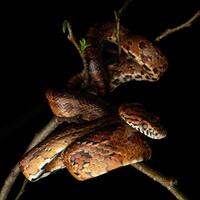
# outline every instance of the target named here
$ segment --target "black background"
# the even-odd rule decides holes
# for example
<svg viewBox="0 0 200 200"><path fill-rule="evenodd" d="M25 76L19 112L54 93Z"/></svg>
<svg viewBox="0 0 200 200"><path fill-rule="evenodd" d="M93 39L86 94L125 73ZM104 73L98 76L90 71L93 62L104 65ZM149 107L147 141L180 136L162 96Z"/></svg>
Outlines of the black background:
<svg viewBox="0 0 200 200"><path fill-rule="evenodd" d="M87 1L66 1L53 2L27 1L1 3L0 7L1 11L1 29L0 46L1 50L0 69L0 88L1 92L0 101L1 118L0 125L0 186L12 167L23 153L26 147L36 131L40 130L51 118L52 114L47 105L44 95L45 89L53 87L62 87L68 78L77 71L81 69L81 61L74 47L68 42L66 37L62 32L62 23L66 18L72 22L74 32L77 37L83 37L89 27L95 23L113 20L113 10L121 7L123 1L106 0ZM197 186L194 181L198 174L197 165L198 157L199 111L199 74L198 74L200 51L199 52L200 19L197 19L191 27L180 31L162 40L158 45L167 56L170 64L169 69L158 83L132 82L119 87L111 96L112 103L129 102L139 102L160 116L162 121L168 132L168 138L161 141L149 141L152 143L153 155L148 164L167 175L171 175L179 180L180 187L191 199L195 199L195 192L197 195ZM84 182L78 182L67 172L63 170L37 182L29 184L22 199L65 199L81 197L91 199L98 198L114 198L119 197L135 199L175 199L168 191L131 167L125 167L91 180ZM200 8L198 0L173 1L137 0L132 3L121 20L122 24L130 29L133 33L143 35L152 40L164 30L169 27L173 27L183 22L193 15ZM18 180L9 199L13 198L20 186L23 175Z"/></svg>

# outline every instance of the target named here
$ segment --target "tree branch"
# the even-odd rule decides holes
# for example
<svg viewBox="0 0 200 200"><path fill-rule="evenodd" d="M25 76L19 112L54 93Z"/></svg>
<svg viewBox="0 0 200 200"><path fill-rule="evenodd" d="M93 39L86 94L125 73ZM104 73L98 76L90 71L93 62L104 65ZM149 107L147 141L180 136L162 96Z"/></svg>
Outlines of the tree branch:
<svg viewBox="0 0 200 200"><path fill-rule="evenodd" d="M117 44L120 44L120 33L119 35L120 31L120 19L119 15L120 17L119 12L114 11L115 19L116 23L116 27L115 31L117 42L116 40ZM121 46L120 45L116 45L118 46L118 55L122 54L121 53Z"/></svg>
<svg viewBox="0 0 200 200"><path fill-rule="evenodd" d="M176 183L176 181L170 178L167 178L144 164L140 163L138 163L131 165L135 168L151 178L155 181L159 183L166 188L179 200L187 200L187 198L175 187ZM37 133L31 142L27 149L27 151L29 150L47 137L62 121L58 120L58 118L54 117L41 131ZM20 172L18 164L16 164L11 171L9 175L5 181L0 193L0 200L5 200L10 192L11 188ZM68 36L69 41L71 41L78 51L82 60L84 68L85 77L88 81L89 79L87 71L87 64L84 52L81 52L81 51L80 47L75 38L72 31L71 25L68 21L67 26L68 32ZM168 29L155 39L155 41L159 41L170 34L184 28L189 27L196 18L200 16L200 11L198 11L195 15L186 22L177 27L172 29ZM127 0L124 5L119 11L117 17L121 16L124 11L132 0ZM17 197L18 198L20 197L24 190L26 184L26 180L24 183Z"/></svg>
<svg viewBox="0 0 200 200"><path fill-rule="evenodd" d="M184 194L179 191L175 186L177 184L177 180L176 180L172 178L168 178L161 174L155 170L142 163L137 163L130 166L132 166L144 174L148 176L154 180L155 181L159 183L164 187L168 189L178 200L187 200L187 199ZM132 0L127 0L122 7L118 12L114 11L116 24L116 35L118 48L118 52L119 54L121 53L119 32L120 30L120 18L124 11L127 7L131 1ZM160 41L163 38L170 34L187 26L191 25L192 21L197 18L200 14L200 11L198 11L192 18L185 23L173 29L169 29L155 39L156 41Z"/></svg>
<svg viewBox="0 0 200 200"><path fill-rule="evenodd" d="M118 17L120 18L125 12L128 7L132 2L134 0L126 0L122 6L119 10L118 13Z"/></svg>
<svg viewBox="0 0 200 200"><path fill-rule="evenodd" d="M36 133L33 139L27 148L26 152L28 151L39 143L43 140L61 123L63 123L57 117L53 117L50 121L40 132ZM14 183L20 172L20 170L18 164L18 162L12 169L10 173L4 183L3 187L1 188L0 195L0 200L5 200L7 197Z"/></svg>
<svg viewBox="0 0 200 200"><path fill-rule="evenodd" d="M167 29L157 37L156 37L155 41L157 42L171 34L180 30L184 28L190 27L191 26L193 21L199 17L200 17L200 10L198 10L191 18L184 23L174 28L168 29Z"/></svg>
<svg viewBox="0 0 200 200"><path fill-rule="evenodd" d="M19 200L22 194L24 193L26 185L27 185L28 181L28 179L24 179L23 185L22 186L18 194L15 199L15 200Z"/></svg>
<svg viewBox="0 0 200 200"><path fill-rule="evenodd" d="M37 133L29 145L26 151L27 152L28 151L39 143L43 140L61 123L63 122L56 117L53 117L51 121L39 132ZM18 162L12 169L10 173L6 179L1 189L0 194L0 200L6 200L8 195L20 172L20 170L18 164ZM84 78L88 80L87 77L88 77L87 68L87 64L84 53L83 51L82 53L80 47L73 34L71 25L68 21L66 24L67 25L68 35L67 37L72 43L78 51L82 60L84 68ZM25 180L21 189L16 198L19 198L23 192L25 187L27 183L26 180ZM88 83L89 82L86 82L86 86Z"/></svg>
<svg viewBox="0 0 200 200"><path fill-rule="evenodd" d="M120 44L120 35L119 37L120 29L120 19L125 12L128 7L132 2L134 0L126 0L122 6L118 11L114 11L114 13L116 24L116 30L115 32L117 40L117 44ZM118 45L118 53L120 56L121 52L121 47L122 46Z"/></svg>
<svg viewBox="0 0 200 200"><path fill-rule="evenodd" d="M83 64L84 70L82 72L84 75L84 86L87 87L89 83L89 76L88 69L87 60L86 60L84 51L81 51L81 50L80 46L75 37L73 33L71 23L67 21L66 22L66 27L68 31L68 33L67 37L70 42L74 45L78 52L81 58Z"/></svg>
<svg viewBox="0 0 200 200"><path fill-rule="evenodd" d="M178 182L176 179L172 178L166 177L162 174L151 168L143 163L136 163L131 165L132 166L144 174L148 176L154 180L155 181L159 183L164 187L170 191L178 200L188 200L186 196L176 188L176 186Z"/></svg>

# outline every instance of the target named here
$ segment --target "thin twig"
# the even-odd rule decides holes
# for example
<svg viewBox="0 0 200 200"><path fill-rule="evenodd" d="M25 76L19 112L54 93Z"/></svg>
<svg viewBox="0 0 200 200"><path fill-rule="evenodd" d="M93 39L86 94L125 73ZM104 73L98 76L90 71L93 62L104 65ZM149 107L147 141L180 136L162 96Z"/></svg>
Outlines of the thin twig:
<svg viewBox="0 0 200 200"><path fill-rule="evenodd" d="M26 151L26 152L33 148L35 146L42 141L51 133L59 126L57 125L60 125L63 121L58 118L59 117L54 116L45 126L45 127L42 128L42 130L35 134L35 136L28 147Z"/></svg>
<svg viewBox="0 0 200 200"><path fill-rule="evenodd" d="M178 200L188 200L188 198L181 192L176 188L177 182L177 180L173 178L170 178L166 177L160 173L153 169L143 163L137 163L130 166L132 166L143 173L151 178L155 181L159 183L164 187L168 189Z"/></svg>
<svg viewBox="0 0 200 200"><path fill-rule="evenodd" d="M124 14L126 10L133 0L126 0L122 6L119 10L118 12L118 16L119 18Z"/></svg>
<svg viewBox="0 0 200 200"><path fill-rule="evenodd" d="M28 180L26 179L25 178L22 186L18 194L15 199L15 200L19 200L19 199L24 192L25 190L26 184L27 186Z"/></svg>
<svg viewBox="0 0 200 200"><path fill-rule="evenodd" d="M84 58L82 58L82 52L81 52L79 44L73 34L71 23L68 21L67 22L67 27L68 33L67 37L70 42L72 42L72 43L75 47L80 55L83 61L84 60L86 59Z"/></svg>
<svg viewBox="0 0 200 200"><path fill-rule="evenodd" d="M47 137L61 122L57 117L53 117L50 121L40 132L36 133L36 134L31 142L27 148L26 152L28 151L39 143ZM7 197L14 183L20 172L20 170L18 164L18 162L12 169L10 173L6 179L2 188L1 187L0 196L0 200L5 200Z"/></svg>
<svg viewBox="0 0 200 200"><path fill-rule="evenodd" d="M122 6L119 10L120 11L114 11L114 13L116 24L116 28L115 32L117 41L116 41L118 45L118 53L120 56L121 52L121 46L119 45L120 43L120 33L119 35L120 31L120 20L121 16L125 13L126 10L133 0L126 0Z"/></svg>
<svg viewBox="0 0 200 200"><path fill-rule="evenodd" d="M120 38L120 33L119 35L120 31L120 20L119 13L115 11L114 12L116 24L116 28L115 32L117 41L116 41L118 45L117 44L118 48L118 55L122 54L121 53Z"/></svg>
<svg viewBox="0 0 200 200"><path fill-rule="evenodd" d="M199 17L200 17L200 10L198 10L191 18L184 23L174 28L168 29L166 30L157 37L156 37L155 41L157 42L171 34L180 30L184 28L190 27L191 26L193 21Z"/></svg>
<svg viewBox="0 0 200 200"><path fill-rule="evenodd" d="M84 81L85 87L87 87L89 83L89 77L88 68L87 61L85 57L85 53L81 51L80 46L75 37L72 30L72 27L69 21L67 21L67 27L68 33L67 37L70 42L72 42L73 46L74 45L78 52L81 58L83 65L84 69L82 73L84 74L84 76L85 80Z"/></svg>

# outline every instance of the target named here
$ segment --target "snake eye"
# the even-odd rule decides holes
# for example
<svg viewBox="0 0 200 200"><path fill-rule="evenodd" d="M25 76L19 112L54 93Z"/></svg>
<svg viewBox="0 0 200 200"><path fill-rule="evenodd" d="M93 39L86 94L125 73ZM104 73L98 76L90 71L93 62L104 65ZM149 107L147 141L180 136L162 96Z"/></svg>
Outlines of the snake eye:
<svg viewBox="0 0 200 200"><path fill-rule="evenodd" d="M149 126L145 123L144 124L143 122L142 127L145 131L148 127Z"/></svg>
<svg viewBox="0 0 200 200"><path fill-rule="evenodd" d="M142 41L140 42L139 43L139 48L142 49L146 48L146 43Z"/></svg>

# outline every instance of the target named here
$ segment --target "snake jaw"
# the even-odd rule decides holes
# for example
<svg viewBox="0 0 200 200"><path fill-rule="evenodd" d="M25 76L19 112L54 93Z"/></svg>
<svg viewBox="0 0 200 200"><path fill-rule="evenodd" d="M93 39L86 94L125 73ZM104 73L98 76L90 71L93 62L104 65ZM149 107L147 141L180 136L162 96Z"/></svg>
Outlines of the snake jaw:
<svg viewBox="0 0 200 200"><path fill-rule="evenodd" d="M157 128L159 129L155 128L152 132L152 128L151 127L145 131L142 131L140 128L141 133L142 133L148 137L152 139L162 139L166 137L167 135L167 131L162 128Z"/></svg>
<svg viewBox="0 0 200 200"><path fill-rule="evenodd" d="M152 114L146 111L144 107L140 104L128 103L130 104L123 104L119 107L118 111L121 118L129 125L134 128L148 137L152 139L161 139L167 136L167 131L162 127L160 123L160 119Z"/></svg>
<svg viewBox="0 0 200 200"><path fill-rule="evenodd" d="M143 122L138 123L140 124L135 124L132 120L128 120L127 117L123 116L120 117L129 125L133 128L134 128L141 133L142 133L146 136L152 139L161 139L166 137L167 136L167 132L163 128L153 127L152 124L148 123L148 128L144 129L143 126L142 128Z"/></svg>

